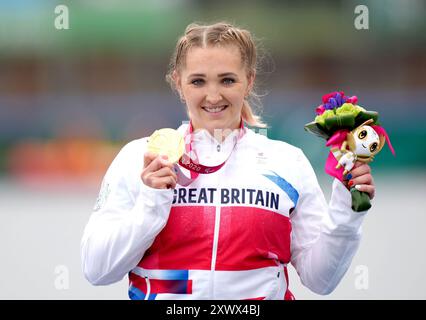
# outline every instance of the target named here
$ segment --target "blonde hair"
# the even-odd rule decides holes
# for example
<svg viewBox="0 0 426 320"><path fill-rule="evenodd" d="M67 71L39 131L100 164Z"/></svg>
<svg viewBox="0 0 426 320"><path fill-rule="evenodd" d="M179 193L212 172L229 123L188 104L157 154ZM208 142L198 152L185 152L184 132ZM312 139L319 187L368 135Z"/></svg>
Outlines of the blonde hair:
<svg viewBox="0 0 426 320"><path fill-rule="evenodd" d="M174 71L179 72L185 65L186 57L189 50L194 47L198 47L205 48L209 46L224 45L236 45L241 53L241 58L245 66L248 75L256 73L257 67L257 50L252 36L249 31L239 28L225 22L220 22L210 25L202 25L194 23L187 26L184 35L178 41L174 52L170 61L169 70L166 76L166 80L171 86L173 90L176 90L176 85L172 75ZM248 96L244 101L242 111L242 117L244 122L251 126L265 128L267 125L262 121L260 116L254 113L251 104L255 104L258 109L262 109L259 96L252 88Z"/></svg>

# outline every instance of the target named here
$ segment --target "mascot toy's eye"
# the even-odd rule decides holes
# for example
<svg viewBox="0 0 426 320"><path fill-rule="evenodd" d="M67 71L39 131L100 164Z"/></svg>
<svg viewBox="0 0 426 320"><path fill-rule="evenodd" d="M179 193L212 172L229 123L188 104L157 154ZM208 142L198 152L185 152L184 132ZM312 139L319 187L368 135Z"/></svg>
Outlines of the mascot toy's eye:
<svg viewBox="0 0 426 320"><path fill-rule="evenodd" d="M376 151L377 150L378 144L379 143L375 142L371 144L369 148L372 153Z"/></svg>
<svg viewBox="0 0 426 320"><path fill-rule="evenodd" d="M358 135L359 140L360 139L364 139L367 135L367 131L366 130L362 130Z"/></svg>

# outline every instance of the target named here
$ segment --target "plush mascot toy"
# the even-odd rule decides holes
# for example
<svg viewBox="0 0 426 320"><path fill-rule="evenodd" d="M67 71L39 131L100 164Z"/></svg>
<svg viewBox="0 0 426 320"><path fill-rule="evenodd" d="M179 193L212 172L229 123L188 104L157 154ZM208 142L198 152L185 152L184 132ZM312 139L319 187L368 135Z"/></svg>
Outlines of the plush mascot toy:
<svg viewBox="0 0 426 320"><path fill-rule="evenodd" d="M356 104L358 100L356 96L346 97L343 92L334 92L323 96L323 103L316 108L316 117L314 121L305 125L305 130L323 138L327 140L326 146L330 147L330 152L325 167L325 172L343 182L352 169L356 161L367 163L371 162L376 154L381 150L386 141L392 153L395 154L386 131L378 123L378 113L374 111L369 111ZM353 187L350 189L352 197L352 209L358 212L368 210L371 206L371 202L367 193L359 191Z"/></svg>

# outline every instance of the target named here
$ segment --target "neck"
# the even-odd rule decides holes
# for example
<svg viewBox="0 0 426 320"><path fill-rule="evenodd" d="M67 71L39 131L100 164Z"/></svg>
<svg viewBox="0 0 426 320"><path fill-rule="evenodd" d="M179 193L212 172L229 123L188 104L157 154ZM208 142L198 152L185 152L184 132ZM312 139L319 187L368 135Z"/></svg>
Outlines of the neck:
<svg viewBox="0 0 426 320"><path fill-rule="evenodd" d="M196 126L194 126L191 121L190 126L192 126L192 131L195 132L200 130L204 130L208 131L211 136L219 143L221 143L232 133L236 130L244 129L243 128L243 123L241 119L241 122L237 125L231 128L205 128Z"/></svg>
<svg viewBox="0 0 426 320"><path fill-rule="evenodd" d="M237 127L233 129L214 129L214 131L213 132L209 131L209 132L215 139L218 143L222 143L231 133L240 129L241 128Z"/></svg>

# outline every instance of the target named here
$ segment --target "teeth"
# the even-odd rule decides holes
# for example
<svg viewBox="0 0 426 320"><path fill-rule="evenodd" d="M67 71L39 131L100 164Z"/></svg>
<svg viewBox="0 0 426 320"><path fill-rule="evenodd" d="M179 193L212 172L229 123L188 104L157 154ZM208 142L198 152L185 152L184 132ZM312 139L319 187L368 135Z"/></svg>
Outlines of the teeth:
<svg viewBox="0 0 426 320"><path fill-rule="evenodd" d="M225 109L228 106L224 105L226 106L212 107L203 107L203 109L204 109L208 112L215 113L219 112Z"/></svg>

